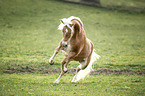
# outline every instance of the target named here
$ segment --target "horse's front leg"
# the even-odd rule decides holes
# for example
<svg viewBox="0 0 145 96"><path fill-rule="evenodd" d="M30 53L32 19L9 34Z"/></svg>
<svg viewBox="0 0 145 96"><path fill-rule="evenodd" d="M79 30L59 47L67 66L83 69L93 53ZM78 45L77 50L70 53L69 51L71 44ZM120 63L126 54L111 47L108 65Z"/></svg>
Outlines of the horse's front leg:
<svg viewBox="0 0 145 96"><path fill-rule="evenodd" d="M76 53L74 52L70 52L68 56L62 61L62 71L66 73L67 71L67 67L70 61L75 57Z"/></svg>
<svg viewBox="0 0 145 96"><path fill-rule="evenodd" d="M49 64L53 65L54 63L54 59L56 55L57 55L59 51L55 50L53 55L52 56L49 60Z"/></svg>
<svg viewBox="0 0 145 96"><path fill-rule="evenodd" d="M61 78L64 74L65 74L62 70L59 76L54 82L55 83L59 83L59 82Z"/></svg>
<svg viewBox="0 0 145 96"><path fill-rule="evenodd" d="M73 52L70 53L72 54L70 54L62 61L61 72L58 78L58 79L55 80L54 83L59 83L59 82L61 78L67 71L67 67L72 58L77 54Z"/></svg>
<svg viewBox="0 0 145 96"><path fill-rule="evenodd" d="M62 62L61 72L59 76L54 82L55 83L59 83L60 80L63 75L67 72L67 68L66 67L69 62L70 61L66 62L64 62L66 63ZM65 58L63 61L66 60Z"/></svg>
<svg viewBox="0 0 145 96"><path fill-rule="evenodd" d="M58 47L55 49L54 53L50 59L49 58L49 62L52 66L54 63L54 59L55 57L61 49L62 47L62 42L60 42Z"/></svg>
<svg viewBox="0 0 145 96"><path fill-rule="evenodd" d="M70 60L69 58L65 58L62 62L62 67L61 68L64 73L68 72L67 71L67 65L69 64Z"/></svg>

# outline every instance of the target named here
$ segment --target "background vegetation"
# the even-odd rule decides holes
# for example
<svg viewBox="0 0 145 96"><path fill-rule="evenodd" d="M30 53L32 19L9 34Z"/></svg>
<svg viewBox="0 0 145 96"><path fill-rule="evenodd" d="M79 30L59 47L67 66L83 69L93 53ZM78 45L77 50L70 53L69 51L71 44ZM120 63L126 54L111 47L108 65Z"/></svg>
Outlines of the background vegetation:
<svg viewBox="0 0 145 96"><path fill-rule="evenodd" d="M144 21L145 15L143 11L121 10L117 10L104 8L100 8L89 6L77 4L62 2L55 0L0 0L0 89L0 93L2 96L17 95L74 95L126 95L137 95L141 96L145 95L145 76L144 78L145 72L145 25ZM78 65L77 61L69 64L69 72L62 79L59 84L54 84L53 81L58 77L60 70L61 62L64 57L62 53L57 56L54 65L50 66L48 62L54 50L57 46L62 37L62 33L57 29L59 24L59 19L68 17L73 15L74 16L80 17L84 24L84 27L88 38L91 39L95 46L96 52L102 57L94 66L94 70L89 77L74 84L71 81L75 73L75 69ZM142 0L133 0L131 1L124 1L134 4L137 7L144 7L145 2ZM115 5L115 0L111 0ZM136 3L137 1L143 3Z"/></svg>
<svg viewBox="0 0 145 96"><path fill-rule="evenodd" d="M145 12L145 4L144 0L108 0L110 1L106 0L59 0L61 1L65 1L73 3L76 3L88 5L95 6L103 8L115 9L120 10L126 10L140 12Z"/></svg>

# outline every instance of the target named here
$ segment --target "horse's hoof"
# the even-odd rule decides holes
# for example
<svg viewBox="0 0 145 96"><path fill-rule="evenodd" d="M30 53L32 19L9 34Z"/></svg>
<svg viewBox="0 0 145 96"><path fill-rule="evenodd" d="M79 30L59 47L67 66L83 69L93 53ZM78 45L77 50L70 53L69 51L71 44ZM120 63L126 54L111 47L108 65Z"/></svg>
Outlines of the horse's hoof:
<svg viewBox="0 0 145 96"><path fill-rule="evenodd" d="M56 81L52 82L58 84L59 82L59 80L54 80Z"/></svg>
<svg viewBox="0 0 145 96"><path fill-rule="evenodd" d="M50 65L53 65L54 64L54 60L50 59L49 62Z"/></svg>
<svg viewBox="0 0 145 96"><path fill-rule="evenodd" d="M63 72L66 73L68 72L67 68L64 68Z"/></svg>
<svg viewBox="0 0 145 96"><path fill-rule="evenodd" d="M70 82L75 83L77 82L73 80Z"/></svg>

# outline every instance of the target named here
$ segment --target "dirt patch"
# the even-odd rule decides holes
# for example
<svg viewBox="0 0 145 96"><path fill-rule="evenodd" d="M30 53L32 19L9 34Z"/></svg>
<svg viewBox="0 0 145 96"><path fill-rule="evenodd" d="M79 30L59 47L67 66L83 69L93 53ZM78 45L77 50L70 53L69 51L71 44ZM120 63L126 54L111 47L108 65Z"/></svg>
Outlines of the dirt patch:
<svg viewBox="0 0 145 96"><path fill-rule="evenodd" d="M95 70L91 72L92 75L99 74L107 75L111 74L120 75L120 74L131 75L135 74L140 75L145 75L145 71L140 71L142 70L135 71L128 69L119 70L105 69L97 69L99 70Z"/></svg>
<svg viewBox="0 0 145 96"><path fill-rule="evenodd" d="M27 66L20 66L15 68L9 67L5 70L2 72L10 74L17 73L25 73L23 72L28 73L37 73L44 74L55 73L59 73L61 72L61 68L57 67L56 69L56 67L52 67L50 66L46 68L47 67L42 68L44 67L39 68L35 68ZM140 70L134 71L129 69L117 70L109 69L105 68L104 70L103 68L101 69L93 70L91 73L91 75L95 75L100 74L107 75L111 74L120 75L120 74L131 75L135 74L138 75L145 75L145 71L143 70L144 71ZM68 69L67 75L68 74L74 74L76 73L76 69Z"/></svg>
<svg viewBox="0 0 145 96"><path fill-rule="evenodd" d="M36 68L38 67L23 66L21 66L14 68L15 67L11 68L13 67L8 67L7 69L2 72L10 74L17 73L24 73L22 72L29 73L38 73L42 74L55 73L59 73L60 72L60 68L52 68L50 67L46 68L42 67Z"/></svg>

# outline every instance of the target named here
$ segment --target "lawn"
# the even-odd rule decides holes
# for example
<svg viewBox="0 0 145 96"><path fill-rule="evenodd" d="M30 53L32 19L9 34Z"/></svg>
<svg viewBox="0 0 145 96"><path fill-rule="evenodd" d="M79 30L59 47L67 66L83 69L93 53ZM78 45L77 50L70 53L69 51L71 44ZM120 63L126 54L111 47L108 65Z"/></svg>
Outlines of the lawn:
<svg viewBox="0 0 145 96"><path fill-rule="evenodd" d="M106 75L91 76L84 81L82 79L80 82L76 83L70 83L71 80L73 75L69 74L66 75L68 76L64 76L63 79L60 84L55 84L52 82L54 79L55 78L56 79L57 74L42 75L40 74L10 74L12 75L6 74L2 74L1 77L1 91L1 96L6 96L10 95L11 96L16 95L21 96L19 95L25 96L30 95L34 95L43 96L41 95L47 96L51 95L58 96L74 96L74 95L78 96L82 95L83 96L106 96L104 95L110 96L114 95L115 96L120 96L124 95L133 96L140 96L144 94L144 77L135 75L134 77L133 75L129 76L122 75L118 76Z"/></svg>
<svg viewBox="0 0 145 96"><path fill-rule="evenodd" d="M73 95L98 96L111 95L116 96L120 95L131 96L129 95L141 96L145 95L145 52L145 24L144 20L145 16L145 13L135 12L116 10L111 10L104 8L100 8L83 5L67 3L54 0L0 0L0 85L0 94L3 96L18 95L52 95L56 96L65 95ZM75 73L73 70L78 66L78 62L71 62L68 67L69 73L64 76L60 82L60 84L54 84L53 81L58 77L60 70L61 62L64 57L62 53L57 56L55 60L55 64L51 66L48 62L54 51L62 37L62 33L57 29L59 24L59 19L68 17L73 15L74 16L80 17L84 24L84 28L86 32L87 36L95 45L96 53L101 56L100 60L96 62L96 65L94 65L94 71L86 78L82 80L77 83L70 83Z"/></svg>

